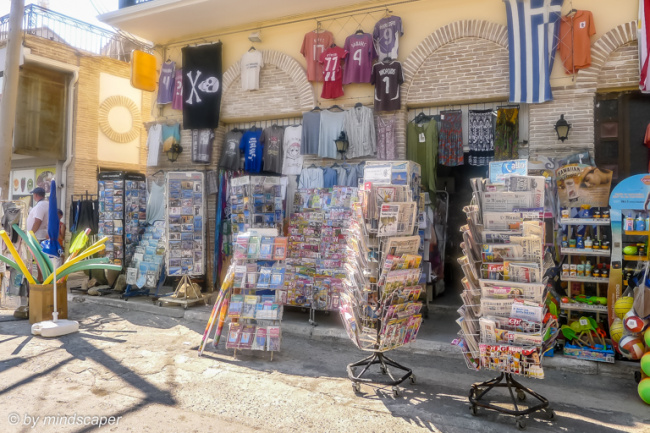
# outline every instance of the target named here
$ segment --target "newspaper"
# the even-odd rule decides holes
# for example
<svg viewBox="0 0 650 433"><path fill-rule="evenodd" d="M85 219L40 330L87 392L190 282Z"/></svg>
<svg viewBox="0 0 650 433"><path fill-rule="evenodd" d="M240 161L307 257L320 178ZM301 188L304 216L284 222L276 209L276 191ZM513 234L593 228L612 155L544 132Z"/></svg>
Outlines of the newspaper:
<svg viewBox="0 0 650 433"><path fill-rule="evenodd" d="M520 212L484 212L483 218L484 230L521 230L521 226L524 220Z"/></svg>
<svg viewBox="0 0 650 433"><path fill-rule="evenodd" d="M389 255L398 256L405 254L417 254L419 246L420 240L420 236L406 236L402 237L392 237L386 240L385 251L385 255Z"/></svg>
<svg viewBox="0 0 650 433"><path fill-rule="evenodd" d="M523 261L530 261L541 264L542 260L543 250L542 238L538 236L524 236L520 237L511 237L512 244L517 245L521 247L522 255L514 258L519 259L523 259Z"/></svg>
<svg viewBox="0 0 650 433"><path fill-rule="evenodd" d="M504 281L480 279L479 284L481 288L483 298L500 299L520 298L528 301L541 303L544 296L545 285L542 283L523 283L511 281Z"/></svg>
<svg viewBox="0 0 650 433"><path fill-rule="evenodd" d="M395 202L391 203L382 204L379 219L379 226L377 236L381 237L392 236L408 235L413 233L417 216L417 202Z"/></svg>
<svg viewBox="0 0 650 433"><path fill-rule="evenodd" d="M510 175L505 178L505 181L508 191L515 192L528 191L533 193L532 201L529 207L534 208L544 208L545 200L544 196L546 179L542 176L530 176Z"/></svg>
<svg viewBox="0 0 650 433"><path fill-rule="evenodd" d="M509 192L484 192L482 195L482 208L483 212L511 212L516 208L531 208L533 201L534 193L530 191Z"/></svg>

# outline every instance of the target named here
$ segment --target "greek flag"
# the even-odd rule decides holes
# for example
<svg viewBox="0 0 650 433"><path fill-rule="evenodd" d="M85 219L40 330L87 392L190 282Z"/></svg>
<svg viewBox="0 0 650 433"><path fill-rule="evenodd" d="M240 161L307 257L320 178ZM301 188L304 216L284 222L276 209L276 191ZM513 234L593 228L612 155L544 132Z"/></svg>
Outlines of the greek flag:
<svg viewBox="0 0 650 433"><path fill-rule="evenodd" d="M508 24L509 56L510 72L510 101L520 103L541 103L552 99L551 85L549 81L557 44L555 43L559 29L559 22L563 0L503 0L506 5Z"/></svg>

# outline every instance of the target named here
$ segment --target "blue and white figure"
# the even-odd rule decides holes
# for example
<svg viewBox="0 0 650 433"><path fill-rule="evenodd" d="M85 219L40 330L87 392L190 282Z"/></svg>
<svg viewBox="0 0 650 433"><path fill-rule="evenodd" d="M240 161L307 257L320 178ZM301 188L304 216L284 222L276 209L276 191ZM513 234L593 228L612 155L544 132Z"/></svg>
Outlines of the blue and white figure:
<svg viewBox="0 0 650 433"><path fill-rule="evenodd" d="M556 41L558 36L562 5L564 0L504 0L507 12L510 74L510 102L523 103L542 103L553 99L550 84L550 77L557 45Z"/></svg>

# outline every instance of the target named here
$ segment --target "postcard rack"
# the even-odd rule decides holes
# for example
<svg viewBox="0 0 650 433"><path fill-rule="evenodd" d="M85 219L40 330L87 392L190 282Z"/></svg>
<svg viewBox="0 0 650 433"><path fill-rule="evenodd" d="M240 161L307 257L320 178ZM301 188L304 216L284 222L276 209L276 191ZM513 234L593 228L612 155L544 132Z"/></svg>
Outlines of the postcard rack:
<svg viewBox="0 0 650 433"><path fill-rule="evenodd" d="M374 193L371 185L366 184L360 194L362 201L352 205L353 213L348 230L346 274L341 295L341 314L348 336L358 348L372 354L347 366L347 372L355 393L360 393L360 384L374 382L367 375L371 366L379 365L381 373L389 377L382 383L392 387L392 392L396 397L399 393L398 385L409 379L411 383L415 383L415 376L411 369L386 356L387 352L415 341L422 321L421 309L422 303L416 301L425 290L420 281L422 256L417 254L420 244L420 237L412 234L416 228L413 223L418 209L414 202L397 202L385 209L384 219L379 218L370 222L367 204ZM385 233L394 234L394 229L410 231L396 236L379 236ZM390 368L400 371L399 375L394 375ZM400 214L404 208L409 215ZM371 233L370 227L376 227Z"/></svg>
<svg viewBox="0 0 650 433"><path fill-rule="evenodd" d="M491 380L472 384L469 393L470 412L477 416L479 407L514 416L518 427L522 430L526 426L524 416L544 410L552 420L555 416L547 399L515 380L515 376L543 379L542 359L545 352L553 348L559 329L556 316L548 311L556 312L550 289L552 278L547 277L558 270L549 253L544 255L544 223L539 213L543 212L544 194L544 182L540 178L524 175L509 175L500 182L489 184L484 179L470 179L474 193L471 203L464 208L468 223L460 228L464 239L461 245L464 254L458 261L464 273L462 297L463 304L458 310L460 316L457 322L461 329L459 336L453 343L461 349L468 368L476 371L483 369L499 371L499 376ZM494 396L494 389L507 388L510 402L505 405L501 396ZM533 403L522 405L528 395Z"/></svg>

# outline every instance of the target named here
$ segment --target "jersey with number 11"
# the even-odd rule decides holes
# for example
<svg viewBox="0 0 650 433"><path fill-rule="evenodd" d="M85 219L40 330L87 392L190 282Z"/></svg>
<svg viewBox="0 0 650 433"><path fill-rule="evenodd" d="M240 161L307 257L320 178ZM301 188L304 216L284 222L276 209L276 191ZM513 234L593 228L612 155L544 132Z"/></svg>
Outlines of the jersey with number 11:
<svg viewBox="0 0 650 433"><path fill-rule="evenodd" d="M326 49L321 55L319 61L323 67L323 79L324 83L321 97L327 99L334 99L343 95L342 85L343 73L342 63L348 53L343 49L337 46Z"/></svg>

